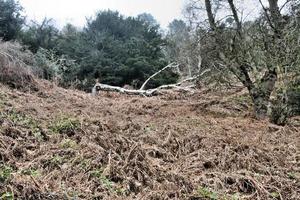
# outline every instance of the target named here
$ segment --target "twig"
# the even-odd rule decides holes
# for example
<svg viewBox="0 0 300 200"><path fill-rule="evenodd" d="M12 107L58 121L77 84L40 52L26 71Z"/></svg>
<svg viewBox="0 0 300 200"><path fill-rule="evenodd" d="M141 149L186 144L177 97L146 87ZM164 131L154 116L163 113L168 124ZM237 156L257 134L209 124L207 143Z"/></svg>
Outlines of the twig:
<svg viewBox="0 0 300 200"><path fill-rule="evenodd" d="M129 153L125 160L125 165L124 163L123 169L127 167L129 160L133 152L138 145L136 144L134 144Z"/></svg>
<svg viewBox="0 0 300 200"><path fill-rule="evenodd" d="M163 143L162 146L166 146L170 141L172 136L172 133L169 129L169 133L166 139Z"/></svg>
<svg viewBox="0 0 300 200"><path fill-rule="evenodd" d="M37 182L31 174L30 177L35 184L39 189L43 189L41 187Z"/></svg>

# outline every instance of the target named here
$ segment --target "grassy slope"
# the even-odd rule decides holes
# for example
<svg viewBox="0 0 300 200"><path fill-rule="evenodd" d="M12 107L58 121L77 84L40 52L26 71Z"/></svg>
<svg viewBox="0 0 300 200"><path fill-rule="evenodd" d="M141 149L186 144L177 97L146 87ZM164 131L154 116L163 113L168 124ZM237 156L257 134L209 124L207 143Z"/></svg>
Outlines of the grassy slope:
<svg viewBox="0 0 300 200"><path fill-rule="evenodd" d="M12 196L16 199L71 199L75 197L80 199L238 199L297 199L300 195L300 140L300 127L296 120L286 127L277 127L265 122L260 122L251 118L248 110L247 97L243 96L243 92L217 92L201 91L189 97L176 97L172 94L161 97L144 98L124 96L117 94L103 94L95 99L85 93L59 88L48 83L41 83L45 92L26 93L11 90L0 84L0 196Z"/></svg>

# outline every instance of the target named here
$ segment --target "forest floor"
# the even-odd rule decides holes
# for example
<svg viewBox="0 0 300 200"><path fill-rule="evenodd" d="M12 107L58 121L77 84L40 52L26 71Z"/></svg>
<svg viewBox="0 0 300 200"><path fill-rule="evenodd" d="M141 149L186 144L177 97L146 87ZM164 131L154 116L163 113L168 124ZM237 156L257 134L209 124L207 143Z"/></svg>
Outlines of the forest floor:
<svg viewBox="0 0 300 200"><path fill-rule="evenodd" d="M149 98L102 92L97 98L80 91L62 89L50 83L42 82L40 92L23 92L19 90L12 90L0 83L0 199L162 199L225 199L229 200L246 199L300 199L300 118L293 118L286 127L275 126L266 121L257 121L251 117L251 106L246 91L239 88L230 90L216 91L202 89L193 94L169 94Z"/></svg>

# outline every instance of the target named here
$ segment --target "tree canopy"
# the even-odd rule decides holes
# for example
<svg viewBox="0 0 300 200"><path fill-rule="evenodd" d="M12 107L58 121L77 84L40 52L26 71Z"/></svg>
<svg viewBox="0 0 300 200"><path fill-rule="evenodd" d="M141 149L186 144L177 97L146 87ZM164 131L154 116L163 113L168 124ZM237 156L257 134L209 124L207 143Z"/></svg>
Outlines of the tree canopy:
<svg viewBox="0 0 300 200"><path fill-rule="evenodd" d="M74 64L60 67L56 74L60 74L62 81L62 85L67 86L76 83L79 89L89 90L95 82L95 79L99 79L102 83L119 86L130 85L134 87L138 87L152 74L166 65L168 61L163 51L166 45L166 42L161 33L159 25L152 15L144 13L134 17L128 17L122 16L118 11L105 10L107 11L99 11L96 16L87 20L87 25L82 29L77 28L69 23L60 31L52 25L51 20L45 19L40 23L32 22L30 26L23 29L20 38L23 44L27 45L34 53L44 51L43 49L50 51L54 54L51 59L61 60L69 60ZM177 74L169 71L157 77L149 83L148 87L155 87L163 84L174 83L177 79ZM56 73L49 72L48 75Z"/></svg>
<svg viewBox="0 0 300 200"><path fill-rule="evenodd" d="M78 30L70 25L66 26L58 39L56 51L61 55L65 55L72 59L74 59L79 66L76 70L76 78L81 81L85 80L92 81L96 78L100 79L104 83L114 85L122 86L126 84L132 85L136 87L140 86L145 79L153 73L167 64L167 61L162 51L165 42L159 32L159 26L154 26L150 23L145 23L144 19L129 17L125 17L116 12L110 10L98 12L95 18L89 19L86 27L82 30ZM176 74L166 79L159 78L149 86L152 87L165 83L176 81Z"/></svg>
<svg viewBox="0 0 300 200"><path fill-rule="evenodd" d="M24 22L24 18L21 14L22 8L15 0L0 0L0 38L1 38L5 41L16 39L18 34L21 29Z"/></svg>

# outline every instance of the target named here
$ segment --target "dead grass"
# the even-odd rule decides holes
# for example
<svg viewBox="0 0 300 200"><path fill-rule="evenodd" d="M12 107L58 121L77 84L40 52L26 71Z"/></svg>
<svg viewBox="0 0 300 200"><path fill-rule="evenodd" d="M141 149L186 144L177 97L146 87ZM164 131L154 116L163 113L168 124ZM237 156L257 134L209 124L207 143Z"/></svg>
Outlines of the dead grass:
<svg viewBox="0 0 300 200"><path fill-rule="evenodd" d="M29 62L31 59L32 54L26 51L23 51L21 46L17 43L3 42L0 41L0 82L9 86L13 88L25 90L34 90L34 91L38 90L38 86L32 73L32 68L28 66Z"/></svg>
<svg viewBox="0 0 300 200"><path fill-rule="evenodd" d="M166 96L146 98L114 94L103 94L96 98L82 92L62 89L47 82L39 82L43 92L28 93L13 91L4 86L0 86L0 113L0 169L6 169L0 174L7 174L5 180L0 182L0 195L13 195L15 199L218 199L292 199L299 199L300 193L300 124L296 117L286 127L278 127L266 122L257 121L249 116L250 108L243 100L244 91L211 92L202 90L191 96L174 97L171 93Z"/></svg>

